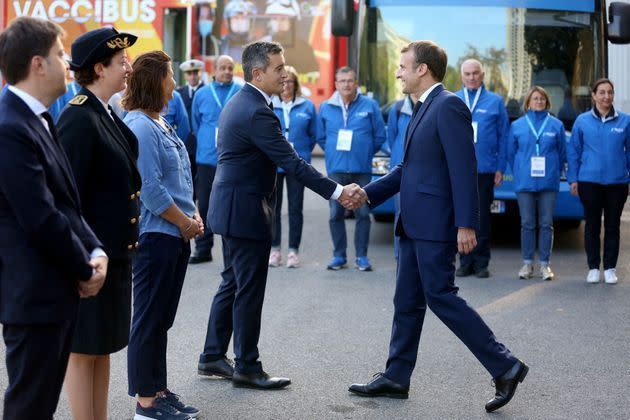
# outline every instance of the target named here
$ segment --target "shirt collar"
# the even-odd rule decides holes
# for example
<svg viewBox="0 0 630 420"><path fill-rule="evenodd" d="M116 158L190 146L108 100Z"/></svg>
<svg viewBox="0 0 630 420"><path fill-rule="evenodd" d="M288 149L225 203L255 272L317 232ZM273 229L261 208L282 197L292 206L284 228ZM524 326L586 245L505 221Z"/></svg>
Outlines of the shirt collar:
<svg viewBox="0 0 630 420"><path fill-rule="evenodd" d="M272 101L269 95L251 83L249 82L246 83L251 86L261 93L265 99L267 105L270 105Z"/></svg>
<svg viewBox="0 0 630 420"><path fill-rule="evenodd" d="M419 99L420 103L424 103L432 91L437 87L443 83L439 82L437 83L436 83L430 87L423 93Z"/></svg>
<svg viewBox="0 0 630 420"><path fill-rule="evenodd" d="M41 114L47 111L47 108L37 99L26 92L14 86L10 85L8 89L26 103L29 108L36 116L41 117Z"/></svg>

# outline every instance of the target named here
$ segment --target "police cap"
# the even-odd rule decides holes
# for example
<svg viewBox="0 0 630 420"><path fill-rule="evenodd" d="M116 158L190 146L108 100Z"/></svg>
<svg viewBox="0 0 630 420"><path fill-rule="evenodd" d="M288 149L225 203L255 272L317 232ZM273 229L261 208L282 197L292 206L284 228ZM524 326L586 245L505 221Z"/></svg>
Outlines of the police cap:
<svg viewBox="0 0 630 420"><path fill-rule="evenodd" d="M95 64L104 60L118 51L125 49L133 45L137 41L137 36L127 33L119 33L114 27L105 27L86 32L80 36L72 43L71 50L72 61L69 62L70 68L75 71L83 68L89 65Z"/></svg>
<svg viewBox="0 0 630 420"><path fill-rule="evenodd" d="M190 59L192 60L187 60L181 63L179 67L181 71L186 72L192 71L201 70L204 68L204 64L202 61L195 59Z"/></svg>

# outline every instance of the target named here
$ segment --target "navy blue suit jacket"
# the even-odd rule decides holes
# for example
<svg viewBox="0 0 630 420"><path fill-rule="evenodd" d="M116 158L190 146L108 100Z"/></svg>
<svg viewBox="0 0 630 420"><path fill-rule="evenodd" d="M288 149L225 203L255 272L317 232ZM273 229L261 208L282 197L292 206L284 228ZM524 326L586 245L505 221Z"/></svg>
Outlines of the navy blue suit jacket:
<svg viewBox="0 0 630 420"><path fill-rule="evenodd" d="M330 198L336 187L336 183L325 177L297 155L282 133L280 121L272 109L268 106L264 97L253 87L247 84L226 104L219 119L218 133L218 164L212 188L208 217L209 224L213 232L221 235L256 240L270 240L272 236L275 204L276 200L276 176L278 166L282 167L287 174L292 176L307 187L326 199Z"/></svg>
<svg viewBox="0 0 630 420"><path fill-rule="evenodd" d="M462 100L439 85L432 91L420 108L417 114L410 122L404 145L403 161L390 173L364 187L373 208L400 191L400 211L397 222L397 233L402 228L407 236L413 239L436 241L456 241L458 227L477 228L479 220L476 162L470 112Z"/></svg>
<svg viewBox="0 0 630 420"><path fill-rule="evenodd" d="M39 119L21 99L8 90L0 99L0 322L10 324L52 323L70 319L76 315L78 303L77 281L91 278L93 268L89 265L90 253L93 249L103 246L82 217L79 197L70 165L59 143L54 141Z"/></svg>

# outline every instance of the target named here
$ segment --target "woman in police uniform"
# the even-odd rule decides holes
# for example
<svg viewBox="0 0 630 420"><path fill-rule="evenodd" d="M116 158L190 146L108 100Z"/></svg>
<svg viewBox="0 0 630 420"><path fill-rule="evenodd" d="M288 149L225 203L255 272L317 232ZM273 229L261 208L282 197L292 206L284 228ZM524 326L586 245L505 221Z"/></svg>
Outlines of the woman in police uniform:
<svg viewBox="0 0 630 420"><path fill-rule="evenodd" d="M72 45L72 60L69 65L75 73L75 80L83 87L62 112L57 125L60 140L66 152L74 173L85 218L103 244L109 260L108 271L104 286L95 298L81 300L65 383L73 418L93 420L107 419L107 401L109 377L109 355L127 346L129 338L131 298L131 259L137 245L138 233L140 176L136 166L138 155L138 143L135 136L106 104L113 94L124 89L131 69L125 49L134 44L137 38L131 34L119 33L114 28L100 28L81 35Z"/></svg>

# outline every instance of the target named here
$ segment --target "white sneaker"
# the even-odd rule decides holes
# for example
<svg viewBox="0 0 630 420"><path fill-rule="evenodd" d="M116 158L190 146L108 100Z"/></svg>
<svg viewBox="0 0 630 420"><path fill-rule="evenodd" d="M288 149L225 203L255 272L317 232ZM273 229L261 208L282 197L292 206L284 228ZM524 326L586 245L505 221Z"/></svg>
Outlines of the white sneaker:
<svg viewBox="0 0 630 420"><path fill-rule="evenodd" d="M277 267L281 264L282 258L281 252L278 250L272 250L270 254L269 261L268 265L271 267Z"/></svg>
<svg viewBox="0 0 630 420"><path fill-rule="evenodd" d="M533 275L533 265L530 263L525 263L521 268L518 273L518 275L520 279L528 279L532 277Z"/></svg>
<svg viewBox="0 0 630 420"><path fill-rule="evenodd" d="M287 267L290 268L295 268L299 267L300 263L300 261L298 253L292 251L288 253L287 262Z"/></svg>
<svg viewBox="0 0 630 420"><path fill-rule="evenodd" d="M600 277L600 273L598 269L590 269L588 273L586 280L587 283L592 284L599 283Z"/></svg>
<svg viewBox="0 0 630 420"><path fill-rule="evenodd" d="M616 275L616 269L612 268L614 269L608 269L604 271L605 283L610 284L615 284L619 281Z"/></svg>
<svg viewBox="0 0 630 420"><path fill-rule="evenodd" d="M548 281L552 280L554 278L554 274L548 264L545 264L540 266L540 273L543 280Z"/></svg>

